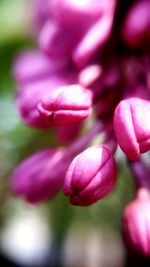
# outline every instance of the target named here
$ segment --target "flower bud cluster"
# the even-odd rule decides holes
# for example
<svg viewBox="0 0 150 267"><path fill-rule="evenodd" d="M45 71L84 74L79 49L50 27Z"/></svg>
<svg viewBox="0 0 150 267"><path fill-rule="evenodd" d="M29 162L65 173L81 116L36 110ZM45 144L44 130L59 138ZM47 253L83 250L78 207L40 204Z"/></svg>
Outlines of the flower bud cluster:
<svg viewBox="0 0 150 267"><path fill-rule="evenodd" d="M140 154L150 151L150 11L150 4L149 0L120 1L116 0L108 0L104 1L94 0L77 1L73 0L44 0L33 0L34 25L36 30L37 47L31 50L22 52L16 59L13 68L13 74L17 84L16 104L22 121L31 127L43 129L55 126L55 132L58 139L64 142L66 147L53 149L49 148L39 152L24 161L17 167L12 176L12 188L15 193L30 202L39 202L51 197L64 186L64 194L68 196L70 201L74 205L81 205L86 206L91 205L111 192L116 183L117 171L114 155L117 143L130 161L138 161L139 169L130 164L134 178L139 180L139 176L133 170L137 169L144 173L143 164L140 160ZM79 135L84 123L92 114L93 124L91 130L79 139ZM95 134L104 134L103 143L87 148ZM140 233L131 244L138 244L139 251L143 246L146 255L149 250L150 244L146 245L141 244ZM131 219L138 229L140 221L136 216L137 207ZM129 232L129 240L132 240L132 227L127 226L125 232ZM144 187L149 191L149 182L144 182ZM125 219L131 216L127 208ZM142 227L148 224L143 222Z"/></svg>

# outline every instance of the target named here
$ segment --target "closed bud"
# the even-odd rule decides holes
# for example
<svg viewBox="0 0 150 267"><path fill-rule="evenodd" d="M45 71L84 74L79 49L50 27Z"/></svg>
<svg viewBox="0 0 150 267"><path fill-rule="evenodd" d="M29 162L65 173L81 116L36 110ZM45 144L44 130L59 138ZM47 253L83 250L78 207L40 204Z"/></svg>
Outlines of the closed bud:
<svg viewBox="0 0 150 267"><path fill-rule="evenodd" d="M128 248L133 252L145 256L150 256L150 198L149 191L143 188L139 189L138 194L135 200L130 203L125 209L123 219L123 230L124 238Z"/></svg>
<svg viewBox="0 0 150 267"><path fill-rule="evenodd" d="M11 180L12 191L17 195L25 199L31 203L37 203L45 200L54 196L62 187L65 174L67 168L69 164L67 160L63 160L64 149L60 148L58 149L46 149L34 154L22 162L15 170L12 175Z"/></svg>
<svg viewBox="0 0 150 267"><path fill-rule="evenodd" d="M56 25L48 24L42 32L40 39L40 44L41 48L45 51L51 56L56 56L60 57L65 56L72 55L72 58L76 65L80 67L84 65L91 60L92 57L97 51L105 42L108 38L110 34L112 26L115 7L116 5L116 0L108 0L104 1L90 0L81 1L67 0L49 0L53 15L54 21L57 22Z"/></svg>
<svg viewBox="0 0 150 267"><path fill-rule="evenodd" d="M116 180L116 164L112 155L111 151L104 146L94 146L85 150L80 154L74 158L68 169L65 179L64 184L64 191L65 195L69 196L70 202L74 205L78 205L87 206L92 204L104 197L112 190L115 184Z"/></svg>
<svg viewBox="0 0 150 267"><path fill-rule="evenodd" d="M134 98L129 98L125 100L122 100L118 105L115 110L114 119L114 128L117 139L120 146L129 159L135 161L139 159L140 153L144 153L150 149L150 103L148 100L144 100L139 98L133 97Z"/></svg>
<svg viewBox="0 0 150 267"><path fill-rule="evenodd" d="M27 83L33 81L39 80L47 77L55 73L62 67L63 63L49 59L41 52L37 50L27 50L29 51L25 51L16 57L13 68L13 75L15 80L20 83Z"/></svg>
<svg viewBox="0 0 150 267"><path fill-rule="evenodd" d="M38 107L39 112L45 121L46 119L50 126L56 125L63 125L75 123L80 121L86 118L90 115L91 111L92 101L92 95L91 91L88 90L77 84L72 84L74 85L63 86L54 91L52 94L48 95L44 98L42 100L39 104Z"/></svg>
<svg viewBox="0 0 150 267"><path fill-rule="evenodd" d="M150 43L150 1L148 0L145 0L141 1L136 1L138 2L134 4L129 11L125 20L125 21L122 34L125 41L129 46L137 48L145 46L149 47Z"/></svg>
<svg viewBox="0 0 150 267"><path fill-rule="evenodd" d="M90 0L79 1L73 0L49 0L50 6L53 11L53 16L59 23L65 27L75 27L75 29L77 25L83 27L88 26L97 19L101 17L104 13L108 11L112 11L112 10L114 6L114 2L116 2L116 0L104 0L106 1Z"/></svg>
<svg viewBox="0 0 150 267"><path fill-rule="evenodd" d="M98 50L102 48L104 44L108 39L110 35L112 27L113 21L113 13L111 14L105 14L89 28L85 33L83 37L80 41L76 47L73 52L73 60L77 66L82 67L86 65L95 55L98 51Z"/></svg>
<svg viewBox="0 0 150 267"><path fill-rule="evenodd" d="M52 77L47 79L43 79L25 84L24 83L18 91L16 99L18 109L21 116L21 117L25 123L33 127L40 128L46 128L51 126L51 123L47 119L40 115L39 111L38 110L38 105L42 99L46 96L50 96L51 95L53 91L57 90L57 88L60 88L68 83L69 83L69 78L65 76L58 73L57 75L52 75Z"/></svg>
<svg viewBox="0 0 150 267"><path fill-rule="evenodd" d="M57 22L50 20L48 20L43 27L39 36L39 45L41 50L52 59L56 59L58 60L68 58L74 46L78 39L76 33L72 34L72 29L67 30L61 27Z"/></svg>

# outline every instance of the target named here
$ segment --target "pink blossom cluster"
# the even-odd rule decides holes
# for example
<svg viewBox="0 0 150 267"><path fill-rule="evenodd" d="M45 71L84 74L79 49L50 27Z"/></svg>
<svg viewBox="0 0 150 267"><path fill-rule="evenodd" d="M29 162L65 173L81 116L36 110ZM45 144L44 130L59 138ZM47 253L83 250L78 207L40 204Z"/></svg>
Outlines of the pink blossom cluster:
<svg viewBox="0 0 150 267"><path fill-rule="evenodd" d="M117 173L117 166L115 158L117 143L130 161L130 167L137 186L137 198L126 209L124 215L124 231L127 241L134 250L144 254L150 256L150 215L149 177L150 172L141 160L141 154L150 151L150 0L133 0L129 1L109 0L102 1L96 0L85 0L81 1L73 0L33 0L32 6L34 15L34 33L36 31L37 47L23 52L17 57L13 67L13 74L17 84L16 104L22 121L31 127L43 129L54 127L56 137L66 145L64 147L48 148L41 150L22 162L14 171L11 179L12 189L15 194L22 197L31 203L38 203L52 197L63 188L64 194L69 197L70 203L77 205L88 206L103 198L112 191L116 183ZM91 116L93 124L89 130L79 138L79 134L87 121ZM103 137L101 142L91 145L97 135Z"/></svg>

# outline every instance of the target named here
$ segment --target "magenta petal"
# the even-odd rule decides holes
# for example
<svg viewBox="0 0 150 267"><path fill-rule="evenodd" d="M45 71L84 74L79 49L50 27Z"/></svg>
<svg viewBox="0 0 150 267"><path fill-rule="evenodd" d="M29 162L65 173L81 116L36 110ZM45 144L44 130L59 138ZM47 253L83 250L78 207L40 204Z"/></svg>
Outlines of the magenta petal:
<svg viewBox="0 0 150 267"><path fill-rule="evenodd" d="M133 251L144 256L149 257L150 255L150 234L149 236L150 230L150 199L149 192L145 189L141 188L138 192L138 194L135 200L130 203L126 208L124 212L123 221L123 228L124 238L129 249L133 252Z"/></svg>

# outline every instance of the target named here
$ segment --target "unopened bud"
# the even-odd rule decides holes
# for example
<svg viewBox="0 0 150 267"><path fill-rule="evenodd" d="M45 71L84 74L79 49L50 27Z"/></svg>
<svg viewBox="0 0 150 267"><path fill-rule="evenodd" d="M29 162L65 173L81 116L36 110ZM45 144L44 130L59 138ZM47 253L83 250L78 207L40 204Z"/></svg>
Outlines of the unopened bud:
<svg viewBox="0 0 150 267"><path fill-rule="evenodd" d="M63 64L62 62L55 61L51 59L48 59L41 51L35 50L27 50L20 54L19 54L15 60L13 68L13 74L15 81L19 82L20 83L25 83L38 80L45 78L47 78L51 75L53 74L61 68Z"/></svg>
<svg viewBox="0 0 150 267"><path fill-rule="evenodd" d="M137 48L143 46L148 46L149 48L150 42L150 1L148 0L145 0L141 1L137 1L137 3L135 3L127 15L123 29L123 38L125 41L129 46Z"/></svg>
<svg viewBox="0 0 150 267"><path fill-rule="evenodd" d="M125 209L123 219L123 230L124 238L128 247L132 252L142 254L140 255L146 256L150 256L150 197L149 193L146 189L142 188L138 190L138 194L135 200L130 203Z"/></svg>
<svg viewBox="0 0 150 267"><path fill-rule="evenodd" d="M70 202L74 205L78 205L87 206L92 204L104 197L111 192L115 184L116 180L116 165L114 159L110 150L103 146L94 146L85 150L80 154L74 158L68 169L65 179L64 184L64 191L65 195L69 196Z"/></svg>
<svg viewBox="0 0 150 267"><path fill-rule="evenodd" d="M60 148L61 149L46 149L32 155L21 163L14 171L11 178L12 190L16 195L21 197L25 199L31 203L37 203L52 197L62 188L63 182L66 170L69 164L67 160L63 160L64 149Z"/></svg>
<svg viewBox="0 0 150 267"><path fill-rule="evenodd" d="M39 103L38 108L40 114L43 119L48 121L47 122L52 126L57 125L63 125L75 123L80 121L86 118L90 115L91 111L92 99L92 94L90 90L86 89L81 86L77 84L72 85L64 86L63 86L54 91L52 94L48 95Z"/></svg>
<svg viewBox="0 0 150 267"><path fill-rule="evenodd" d="M130 160L138 160L140 155L140 153L144 153L150 149L150 103L148 100L144 100L139 98L133 97L134 98L129 98L120 102L116 108L114 116L114 128L117 139L119 144L121 148Z"/></svg>

